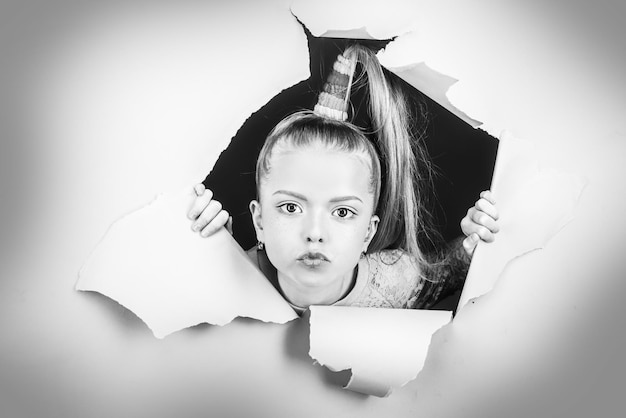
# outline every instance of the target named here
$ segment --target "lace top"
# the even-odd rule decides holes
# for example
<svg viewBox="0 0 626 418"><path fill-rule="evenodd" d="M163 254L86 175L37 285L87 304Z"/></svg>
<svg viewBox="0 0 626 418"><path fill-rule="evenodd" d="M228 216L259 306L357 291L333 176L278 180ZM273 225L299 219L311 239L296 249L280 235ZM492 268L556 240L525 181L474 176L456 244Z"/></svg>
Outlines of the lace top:
<svg viewBox="0 0 626 418"><path fill-rule="evenodd" d="M450 251L427 271L421 272L418 263L403 250L385 250L367 255L359 261L356 280L348 294L332 305L339 306L374 307L388 308L415 309L427 309L436 303L439 299L461 288L463 284L469 260L457 251ZM248 254L278 291L282 294L278 281L275 269L264 252L254 248L249 250ZM305 309L292 305L296 311L301 312Z"/></svg>

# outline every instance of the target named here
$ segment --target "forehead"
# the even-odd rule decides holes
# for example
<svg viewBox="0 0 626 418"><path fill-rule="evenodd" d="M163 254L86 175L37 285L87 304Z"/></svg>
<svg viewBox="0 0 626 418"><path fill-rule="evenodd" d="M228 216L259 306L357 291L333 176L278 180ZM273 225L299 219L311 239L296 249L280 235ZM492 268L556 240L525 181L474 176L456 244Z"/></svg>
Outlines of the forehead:
<svg viewBox="0 0 626 418"><path fill-rule="evenodd" d="M277 190L284 189L295 191L320 197L327 195L343 195L347 194L365 197L372 195L371 186L371 168L367 155L362 152L351 152L334 150L318 143L305 146L294 147L286 145L279 145L274 148L269 160L269 173L260 183L261 194L272 193Z"/></svg>

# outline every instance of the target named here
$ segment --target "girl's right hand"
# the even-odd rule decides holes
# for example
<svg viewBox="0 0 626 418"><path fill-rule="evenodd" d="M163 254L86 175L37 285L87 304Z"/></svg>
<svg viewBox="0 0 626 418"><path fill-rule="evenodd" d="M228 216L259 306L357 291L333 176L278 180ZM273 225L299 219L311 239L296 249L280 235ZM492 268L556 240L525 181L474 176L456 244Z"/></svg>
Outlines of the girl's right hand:
<svg viewBox="0 0 626 418"><path fill-rule="evenodd" d="M192 222L191 228L194 232L198 232L203 237L207 237L218 231L221 227L225 226L232 235L232 218L227 211L223 209L221 203L213 198L213 193L201 183L194 186L196 197L187 215Z"/></svg>

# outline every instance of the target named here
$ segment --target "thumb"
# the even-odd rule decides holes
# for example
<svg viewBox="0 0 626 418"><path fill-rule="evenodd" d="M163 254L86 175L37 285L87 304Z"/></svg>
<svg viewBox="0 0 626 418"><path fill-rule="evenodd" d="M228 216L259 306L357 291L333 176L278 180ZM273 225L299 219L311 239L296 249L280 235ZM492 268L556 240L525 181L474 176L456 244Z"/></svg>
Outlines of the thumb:
<svg viewBox="0 0 626 418"><path fill-rule="evenodd" d="M466 237L463 241L463 247L467 254L471 256L472 256L475 249L479 241L479 237L477 233L473 233Z"/></svg>
<svg viewBox="0 0 626 418"><path fill-rule="evenodd" d="M231 235L233 235L233 231L232 227L233 219L231 215L227 221L226 228Z"/></svg>

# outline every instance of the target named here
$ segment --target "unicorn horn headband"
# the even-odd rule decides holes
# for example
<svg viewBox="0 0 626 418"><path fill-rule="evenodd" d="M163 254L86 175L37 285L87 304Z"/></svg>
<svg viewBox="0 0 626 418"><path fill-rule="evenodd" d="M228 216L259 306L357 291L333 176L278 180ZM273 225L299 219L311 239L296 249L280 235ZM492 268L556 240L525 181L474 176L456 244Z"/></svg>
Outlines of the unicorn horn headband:
<svg viewBox="0 0 626 418"><path fill-rule="evenodd" d="M326 82L321 93L319 94L318 101L314 108L315 113L329 118L344 121L349 117L347 111L356 62L348 58L341 53L337 58L333 65L333 69Z"/></svg>

